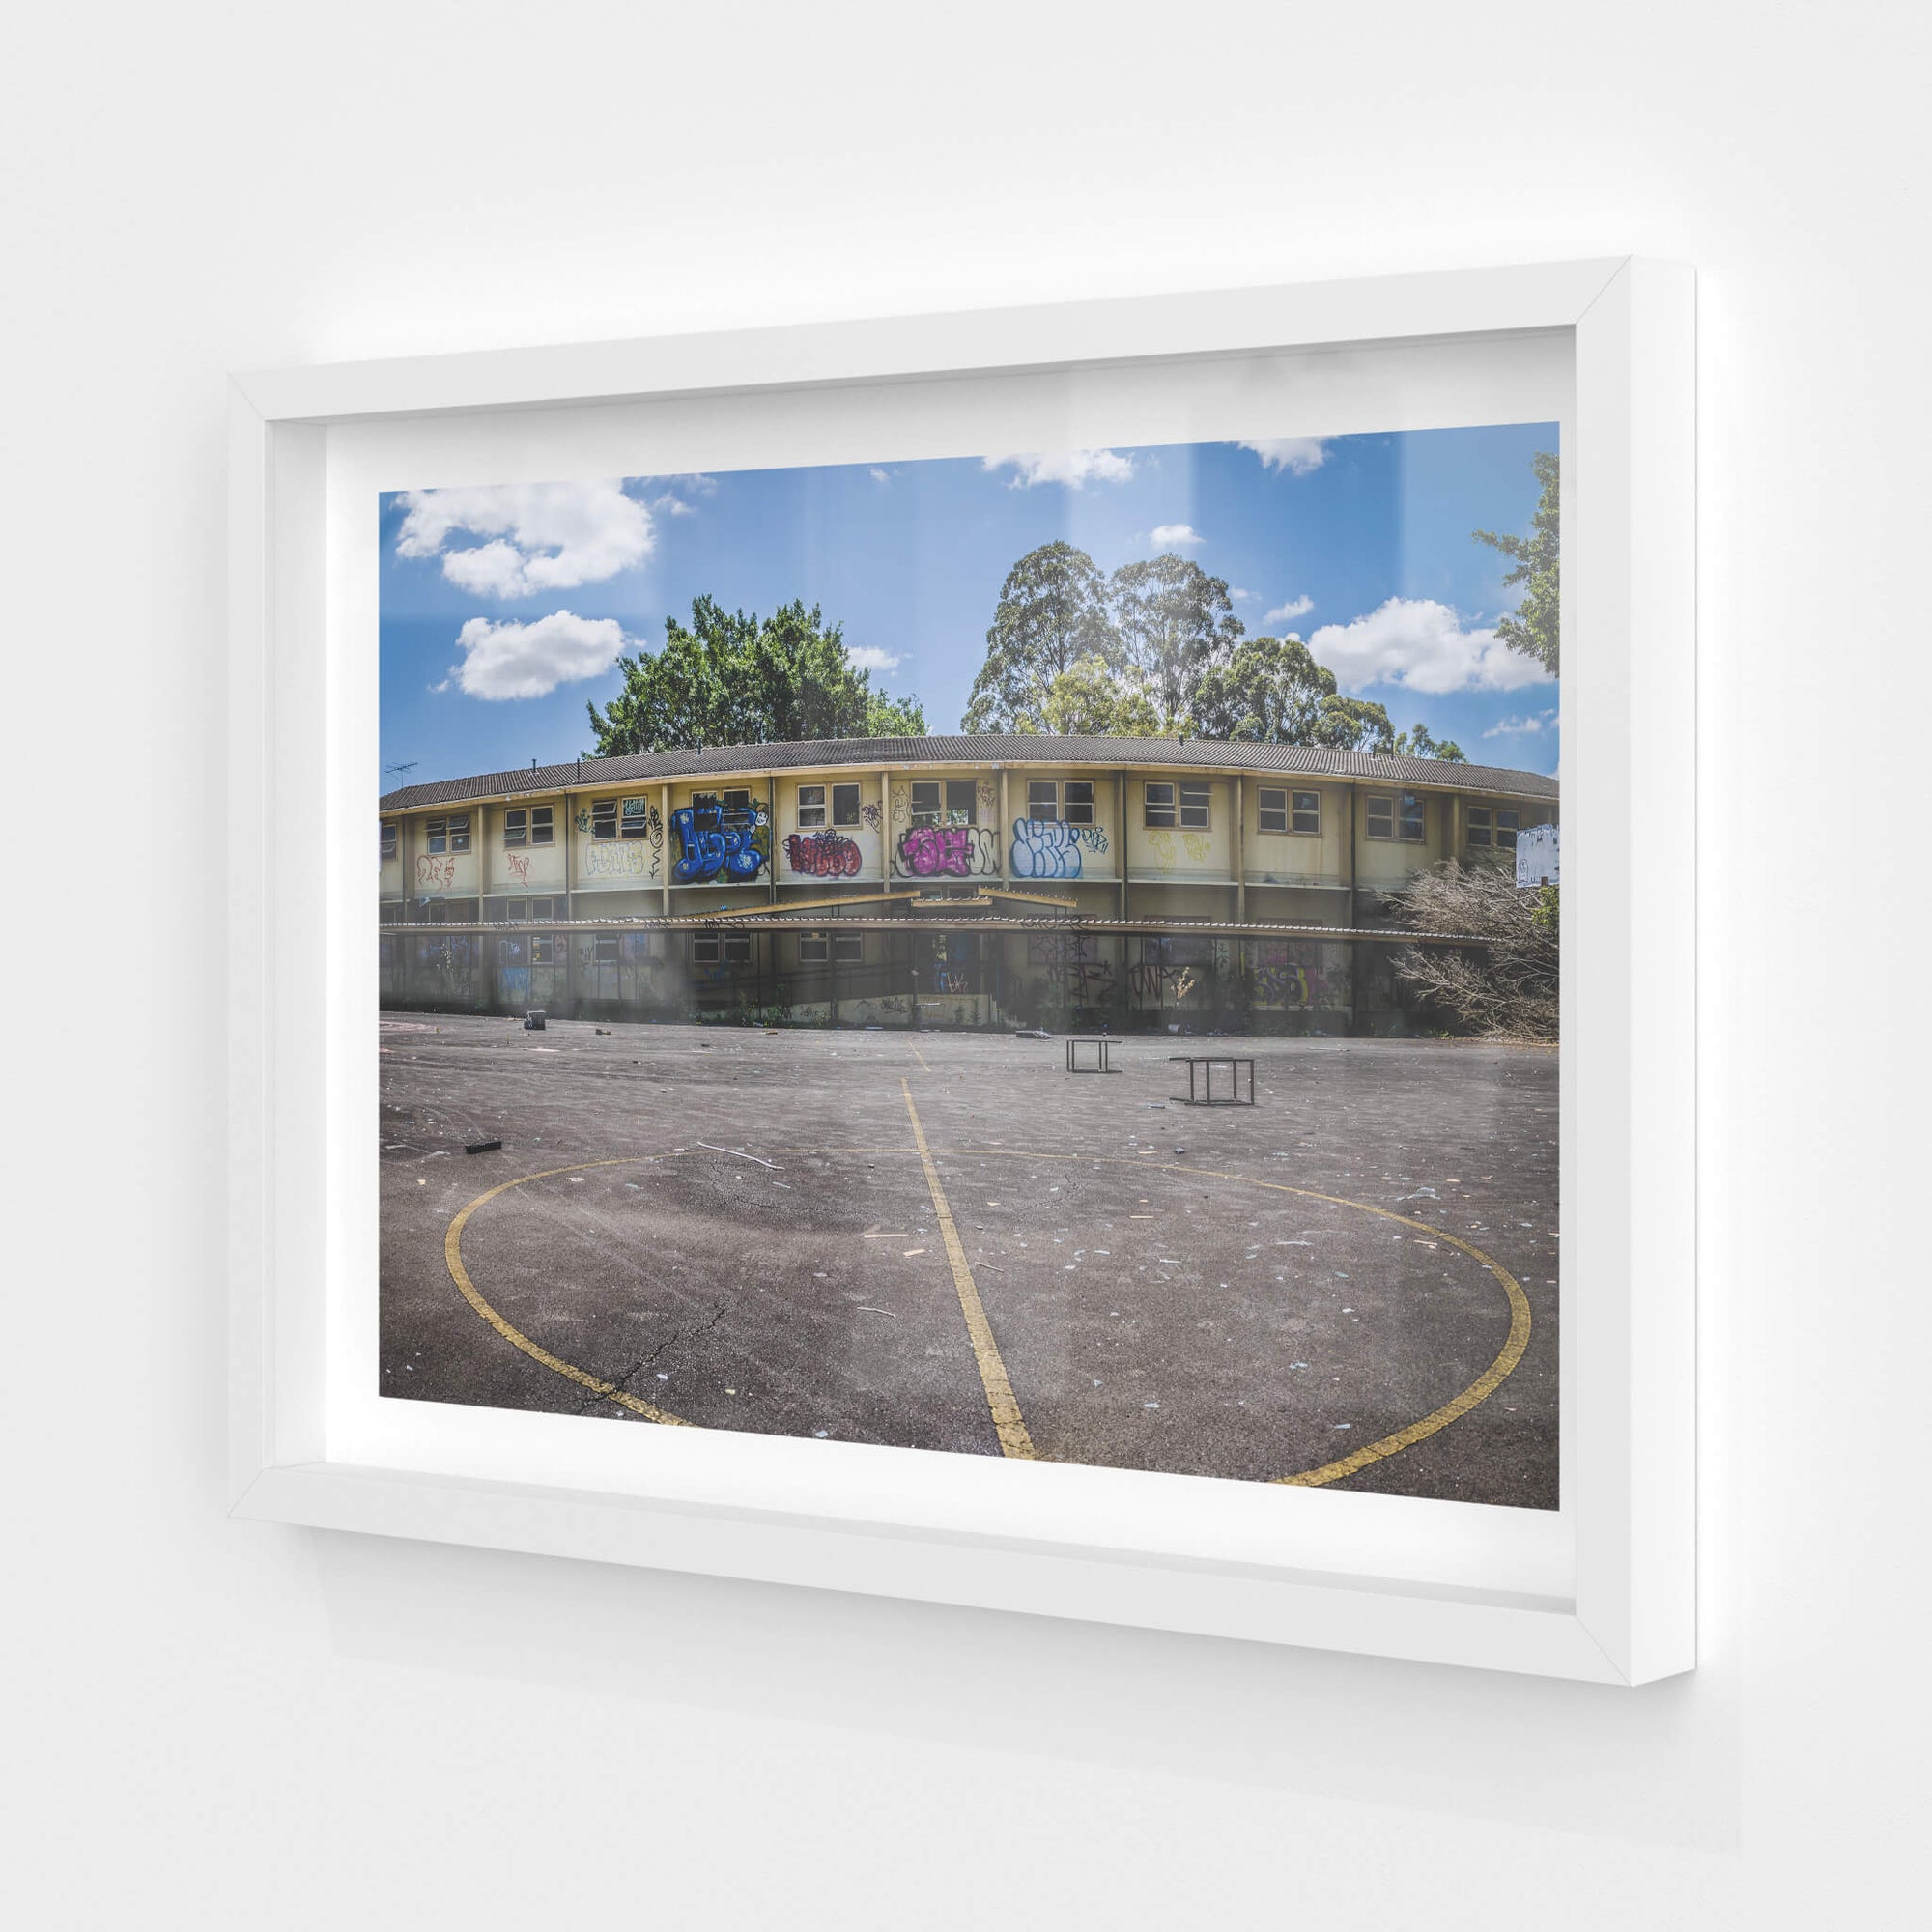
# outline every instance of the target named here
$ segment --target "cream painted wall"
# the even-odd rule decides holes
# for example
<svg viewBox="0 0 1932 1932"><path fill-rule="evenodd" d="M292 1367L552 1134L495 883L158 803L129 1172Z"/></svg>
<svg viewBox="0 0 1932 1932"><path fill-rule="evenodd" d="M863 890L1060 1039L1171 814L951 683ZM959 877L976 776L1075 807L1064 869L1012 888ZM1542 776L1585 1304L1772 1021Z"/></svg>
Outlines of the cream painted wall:
<svg viewBox="0 0 1932 1932"><path fill-rule="evenodd" d="M1821 738L1820 654L1841 717L1916 720L1930 712L1916 572L1928 499L1923 12L1866 4L1386 7L1051 5L665 8L598 0L526 12L405 0L253 10L188 1L15 12L0 51L0 366L9 372L0 509L13 541L7 655L12 782L24 797L66 795L77 759L127 744L164 767L191 839L117 880L115 905L142 951L146 1006L128 1009L124 945L70 948L58 992L10 1036L6 1111L9 1534L5 1874L11 1917L27 1927L531 1927L599 1905L712 1928L1239 1925L1729 1932L1910 1924L1922 1914L1924 1381L1932 1351L1922 1240L1927 1043L1898 967L1915 955L1908 894L1867 903L1833 1016L1793 1008L1791 885L1841 874L1840 822L1790 810L1792 758ZM1701 265L1702 1012L1702 1671L1639 1694L230 1522L223 1520L222 1079L224 371L294 361L1638 249ZM65 876L14 917L18 956L43 957L48 932L102 934L99 886ZM1916 824L1918 759L1861 734L1862 821Z"/></svg>

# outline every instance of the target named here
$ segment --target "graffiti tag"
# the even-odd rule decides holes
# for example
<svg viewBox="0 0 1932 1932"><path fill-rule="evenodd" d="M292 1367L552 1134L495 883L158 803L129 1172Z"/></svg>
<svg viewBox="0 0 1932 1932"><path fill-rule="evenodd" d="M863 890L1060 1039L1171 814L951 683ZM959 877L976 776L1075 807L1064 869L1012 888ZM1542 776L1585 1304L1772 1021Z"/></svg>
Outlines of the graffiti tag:
<svg viewBox="0 0 1932 1932"><path fill-rule="evenodd" d="M416 884L433 890L447 890L455 884L456 861L453 855L418 855L416 862Z"/></svg>
<svg viewBox="0 0 1932 1932"><path fill-rule="evenodd" d="M673 871L678 883L708 881L724 875L728 882L755 879L765 860L755 842L757 820L754 811L710 806L673 810L670 821L682 850Z"/></svg>
<svg viewBox="0 0 1932 1932"><path fill-rule="evenodd" d="M861 820L867 828L875 832L882 829L883 813L880 805L876 802L869 802L861 807Z"/></svg>
<svg viewBox="0 0 1932 1932"><path fill-rule="evenodd" d="M842 834L827 829L809 835L790 834L784 842L787 860L793 872L820 877L848 877L857 875L862 866L862 855L855 841Z"/></svg>
<svg viewBox="0 0 1932 1932"><path fill-rule="evenodd" d="M511 852L505 854L507 868L512 877L521 883L527 883L529 875L529 857L523 853Z"/></svg>
<svg viewBox="0 0 1932 1932"><path fill-rule="evenodd" d="M1105 854L1108 848L1106 835L1100 828L1069 825L1054 821L1022 818L1014 821L1010 867L1015 878L1080 878L1083 850Z"/></svg>
<svg viewBox="0 0 1932 1932"><path fill-rule="evenodd" d="M582 869L586 877L647 877L656 873L655 855L641 842L600 842L582 848Z"/></svg>
<svg viewBox="0 0 1932 1932"><path fill-rule="evenodd" d="M990 827L918 827L898 835L894 868L899 874L919 877L989 875L998 872L997 841Z"/></svg>

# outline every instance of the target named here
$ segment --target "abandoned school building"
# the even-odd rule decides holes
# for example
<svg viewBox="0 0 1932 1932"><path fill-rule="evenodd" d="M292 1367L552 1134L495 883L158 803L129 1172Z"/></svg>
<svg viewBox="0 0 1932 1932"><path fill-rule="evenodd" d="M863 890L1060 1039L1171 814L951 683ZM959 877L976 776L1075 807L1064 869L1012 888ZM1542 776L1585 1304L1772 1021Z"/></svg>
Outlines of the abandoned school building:
<svg viewBox="0 0 1932 1932"><path fill-rule="evenodd" d="M771 744L651 753L411 785L380 801L380 999L385 1009L802 1024L1378 1034L1408 1030L1383 895L1438 861L1512 864L1520 831L1557 820L1558 781L1529 772L1297 747L1180 740L976 735Z"/></svg>

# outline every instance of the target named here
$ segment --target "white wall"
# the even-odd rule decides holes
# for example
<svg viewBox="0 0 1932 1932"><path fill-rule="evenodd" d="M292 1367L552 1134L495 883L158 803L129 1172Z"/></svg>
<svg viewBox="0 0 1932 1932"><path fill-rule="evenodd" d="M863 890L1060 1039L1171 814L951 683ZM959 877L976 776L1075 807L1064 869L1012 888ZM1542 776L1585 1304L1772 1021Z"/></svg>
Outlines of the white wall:
<svg viewBox="0 0 1932 1932"><path fill-rule="evenodd" d="M303 9L178 4L22 10L0 44L0 440L10 789L32 811L66 810L77 762L163 783L172 816L154 870L119 869L100 823L101 879L16 880L8 899L6 1383L9 1660L5 1890L29 1925L507 1925L632 1918L696 1926L1242 1924L1651 1927L1903 1923L1919 1885L1926 1341L1923 975L1907 969L1895 881L1842 856L1922 827L1926 641L1916 579L1928 525L1923 12L1846 5L1188 5L507 6L346 1ZM1704 1669L1640 1695L241 1525L221 1520L220 892L223 371L290 361L1622 251L1688 258L1702 268L1707 944ZM150 998L124 1009L130 934Z"/></svg>

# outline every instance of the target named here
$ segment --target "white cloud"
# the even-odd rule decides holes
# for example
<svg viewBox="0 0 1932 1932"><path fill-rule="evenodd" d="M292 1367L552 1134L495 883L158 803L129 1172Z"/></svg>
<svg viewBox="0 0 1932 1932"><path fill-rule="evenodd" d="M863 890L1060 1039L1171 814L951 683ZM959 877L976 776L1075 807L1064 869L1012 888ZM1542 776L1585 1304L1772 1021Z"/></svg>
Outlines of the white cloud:
<svg viewBox="0 0 1932 1932"><path fill-rule="evenodd" d="M1030 488L1042 483L1059 483L1073 489L1082 489L1087 481L1126 482L1134 474L1134 460L1108 449L986 456L982 467L990 472L1010 467L1014 472L1008 484L1012 488Z"/></svg>
<svg viewBox="0 0 1932 1932"><path fill-rule="evenodd" d="M884 468L872 467L868 472L872 480L883 485L889 485L892 479L892 472Z"/></svg>
<svg viewBox="0 0 1932 1932"><path fill-rule="evenodd" d="M1164 547L1186 547L1199 545L1207 541L1188 525L1183 523L1162 525L1154 527L1151 533L1151 540L1154 545Z"/></svg>
<svg viewBox="0 0 1932 1932"><path fill-rule="evenodd" d="M423 490L403 494L407 513L397 540L397 554L407 558L440 556L446 579L475 595L508 599L603 581L639 562L654 547L652 512L611 481ZM461 533L489 539L480 545L449 549L450 540Z"/></svg>
<svg viewBox="0 0 1932 1932"><path fill-rule="evenodd" d="M1269 610L1264 614L1263 623L1269 626L1290 622L1305 614L1314 608L1312 598L1305 594L1289 600Z"/></svg>
<svg viewBox="0 0 1932 1932"><path fill-rule="evenodd" d="M562 684L600 675L616 660L627 640L616 619L583 619L565 610L528 622L473 618L464 624L456 640L465 657L451 671L465 694L491 701L544 696Z"/></svg>
<svg viewBox="0 0 1932 1932"><path fill-rule="evenodd" d="M1544 731L1556 729L1557 711L1553 708L1547 708L1531 715L1504 718L1482 733L1484 738L1536 734Z"/></svg>
<svg viewBox="0 0 1932 1932"><path fill-rule="evenodd" d="M1374 611L1346 625L1320 626L1307 641L1316 659L1334 671L1342 685L1356 689L1379 683L1435 695L1466 690L1515 690L1553 681L1539 662L1499 642L1492 628L1464 630L1457 611L1435 601L1390 598Z"/></svg>
<svg viewBox="0 0 1932 1932"><path fill-rule="evenodd" d="M1241 441L1238 446L1256 453L1265 469L1274 469L1293 475L1305 475L1321 467L1326 459L1328 439L1317 437L1291 437Z"/></svg>
<svg viewBox="0 0 1932 1932"><path fill-rule="evenodd" d="M1230 593L1232 600L1238 602L1252 602L1259 601L1259 594L1247 589L1238 587L1232 587Z"/></svg>
<svg viewBox="0 0 1932 1932"><path fill-rule="evenodd" d="M901 662L901 657L877 646L846 646L846 660L854 670L887 672L895 670Z"/></svg>

